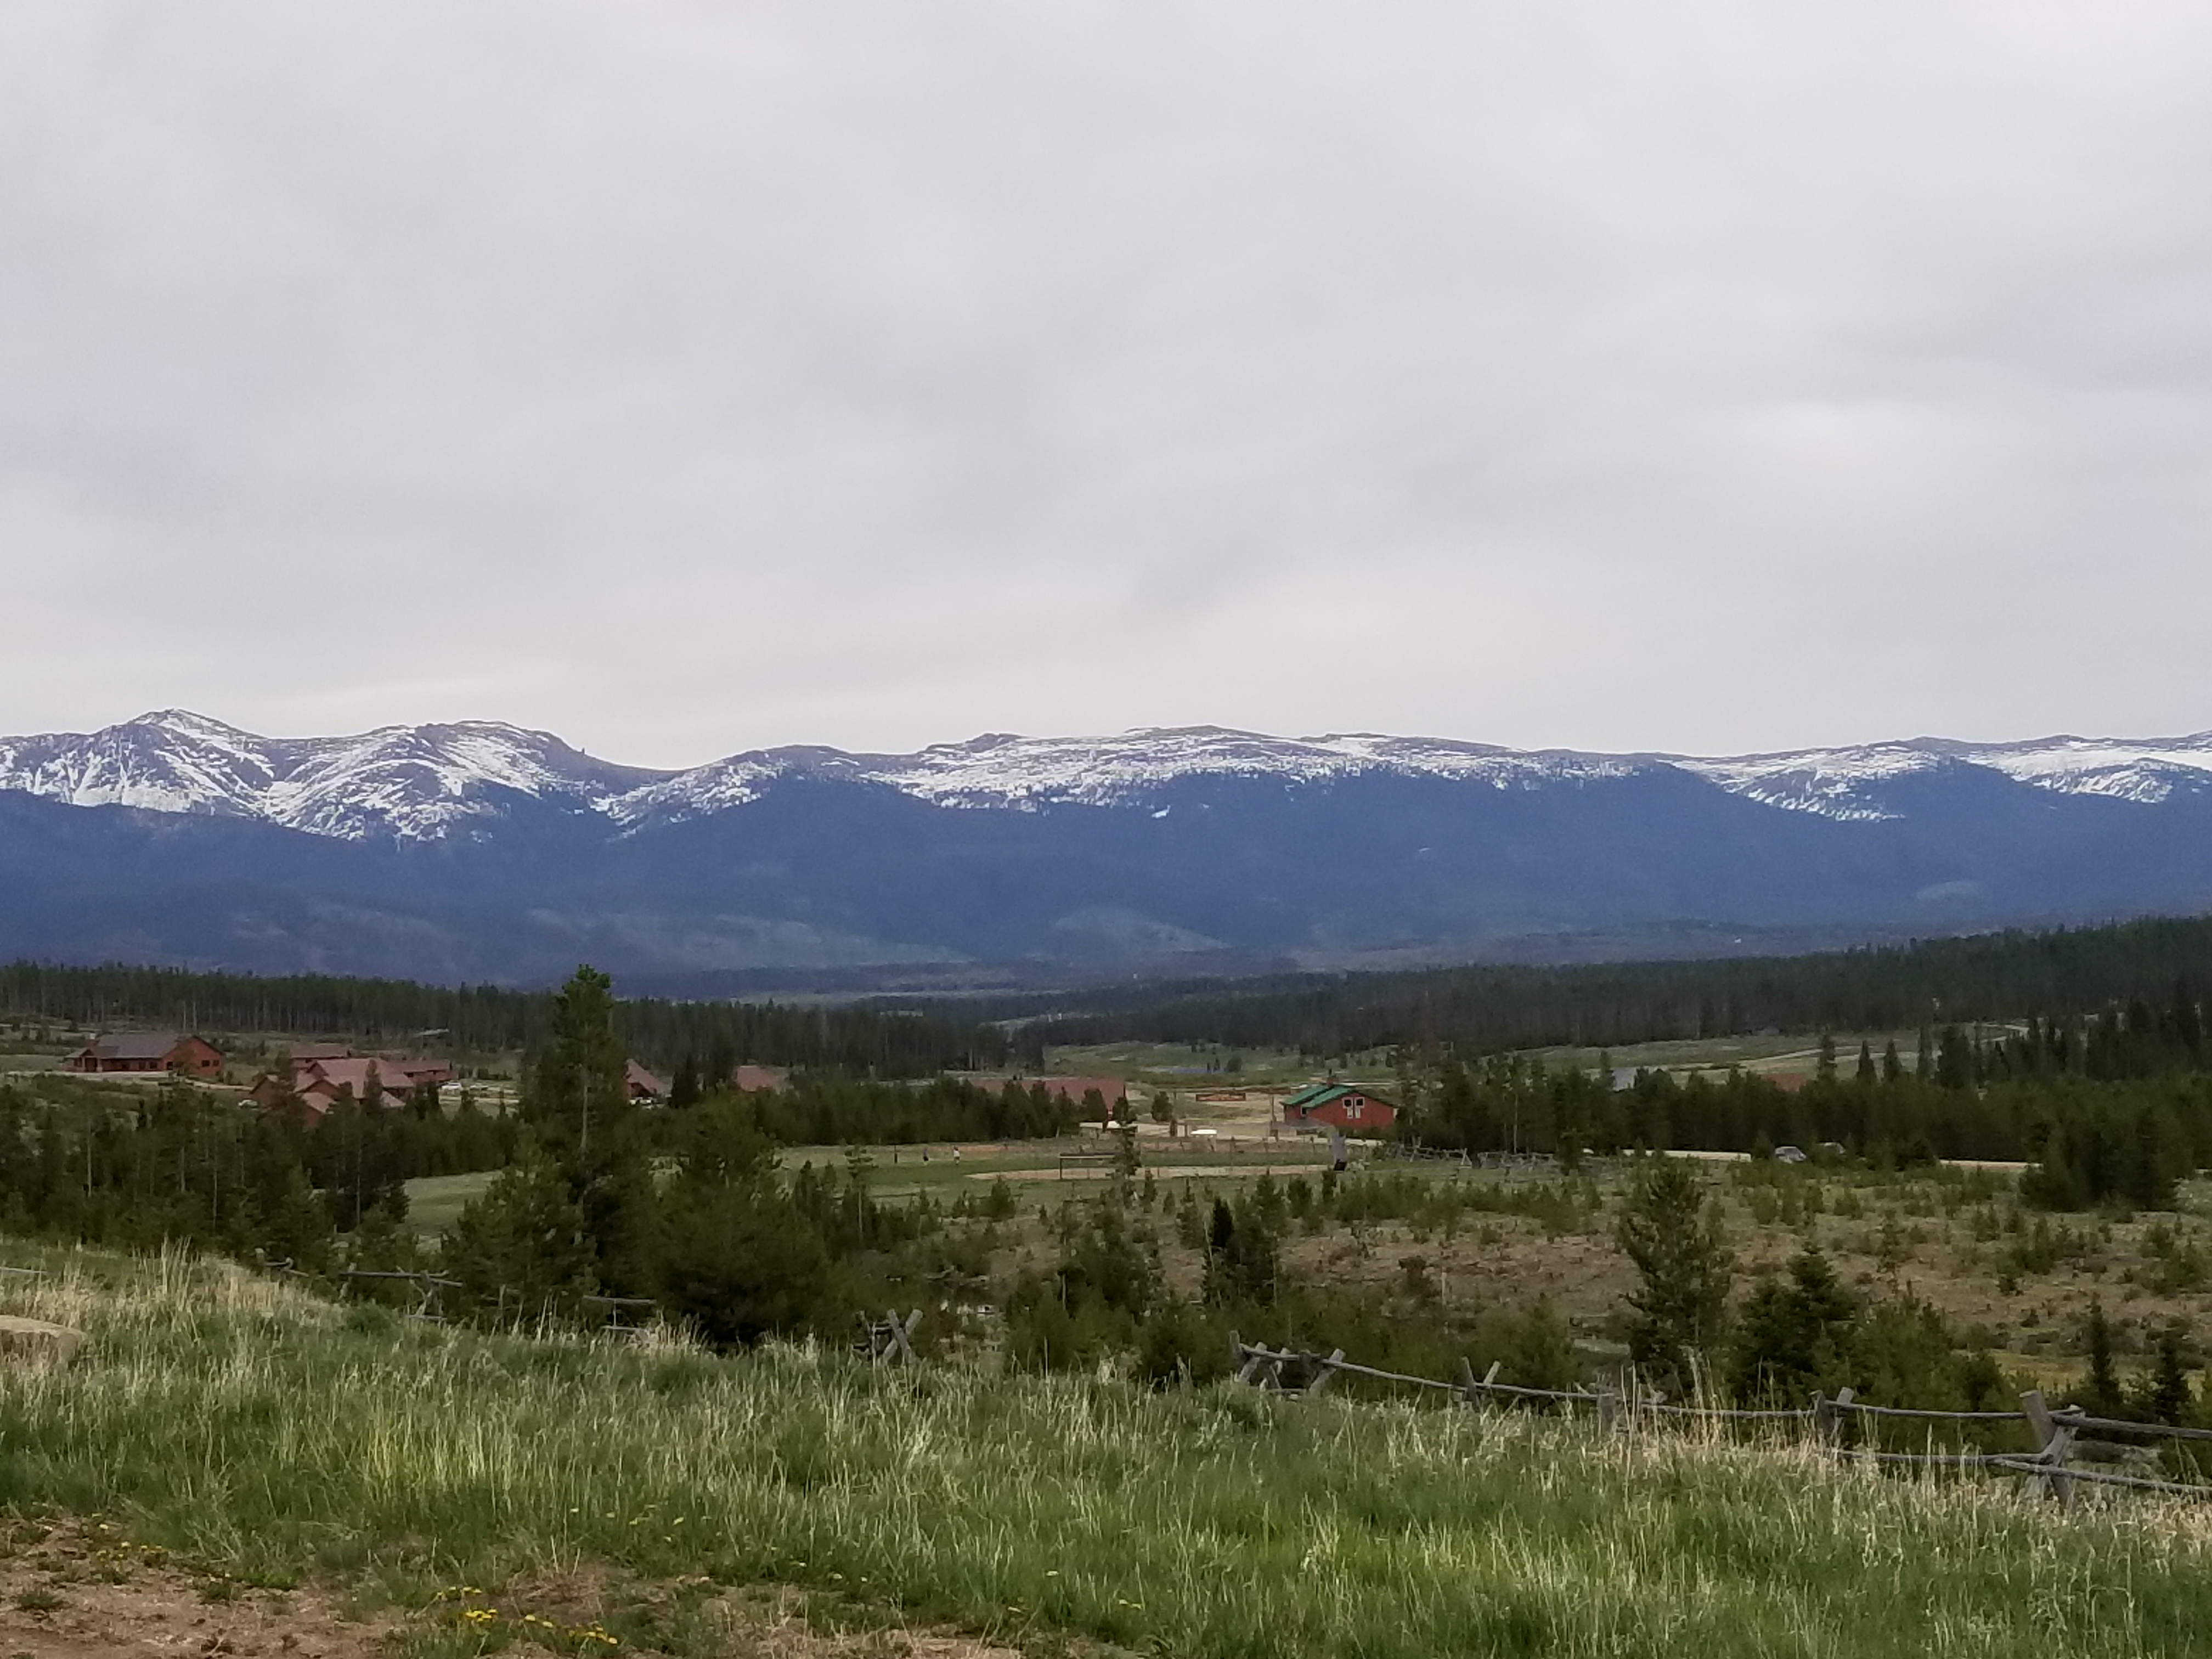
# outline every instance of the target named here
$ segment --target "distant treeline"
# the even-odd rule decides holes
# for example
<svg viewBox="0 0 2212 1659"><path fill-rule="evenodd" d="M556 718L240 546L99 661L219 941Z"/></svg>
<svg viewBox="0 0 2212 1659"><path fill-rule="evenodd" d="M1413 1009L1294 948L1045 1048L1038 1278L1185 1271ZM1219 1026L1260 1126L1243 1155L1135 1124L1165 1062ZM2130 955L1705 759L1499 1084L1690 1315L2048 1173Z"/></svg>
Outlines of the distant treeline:
<svg viewBox="0 0 2212 1659"><path fill-rule="evenodd" d="M2105 927L2009 933L1799 957L1557 967L1490 966L1426 971L1311 975L1092 993L982 1011L1033 1018L1024 1037L1060 1044L1131 1040L1291 1049L1322 1058L1390 1047L1449 1048L1464 1055L1553 1044L1597 1047L1754 1032L1914 1029L1924 1024L2083 1017L2136 1000L2165 1006L2183 988L2212 987L2212 919L2138 921Z"/></svg>
<svg viewBox="0 0 2212 1659"><path fill-rule="evenodd" d="M2030 1162L2021 1194L2043 1207L2075 1210L2109 1203L2170 1208L2177 1182L2212 1161L2212 1061L2201 1008L2191 1001L2156 1007L2140 1000L2082 1022L2028 1020L2024 1029L1984 1042L1960 1025L1920 1032L1908 1060L1893 1040L1878 1056L1868 1043L1844 1059L1825 1038L1814 1078L1794 1091L1759 1075L1732 1069L1717 1084L1694 1073L1686 1083L1663 1070L1639 1070L1625 1090L1602 1070L1547 1069L1539 1058L1504 1052L1467 1062L1448 1058L1399 1127L1403 1136L1433 1146L1557 1154L1571 1169L1583 1153L1660 1149L1762 1152L1786 1144L1808 1149L1831 1143L1880 1164L1922 1164L1940 1158Z"/></svg>
<svg viewBox="0 0 2212 1659"><path fill-rule="evenodd" d="M1049 1095L1041 1082L1024 1086L1011 1080L994 1091L958 1079L939 1078L919 1087L801 1075L787 1088L760 1095L752 1104L758 1127L770 1139L787 1145L893 1144L967 1139L1039 1139L1073 1133L1082 1115L1065 1095Z"/></svg>
<svg viewBox="0 0 2212 1659"><path fill-rule="evenodd" d="M441 1112L434 1096L404 1104L357 1105L346 1097L321 1117L228 1103L178 1077L131 1101L82 1079L47 1079L40 1096L0 1084L0 1232L149 1249L167 1243L319 1265L329 1258L334 1230L395 1229L406 1215L406 1180L501 1168L514 1158L520 1133L515 1119L487 1115L465 1098L458 1113Z"/></svg>
<svg viewBox="0 0 2212 1659"><path fill-rule="evenodd" d="M94 1029L146 1024L204 1032L343 1037L369 1044L428 1042L458 1052L491 1053L533 1049L551 1029L553 996L486 986L449 988L407 981L310 975L273 977L126 966L66 967L20 962L0 968L0 1016ZM618 1004L620 1031L631 1053L647 1064L669 1068L685 1054L726 1072L741 1061L896 1078L929 1075L948 1068L990 1069L1006 1063L1010 1040L995 1026L954 1024L939 1018L879 1011L641 1000Z"/></svg>

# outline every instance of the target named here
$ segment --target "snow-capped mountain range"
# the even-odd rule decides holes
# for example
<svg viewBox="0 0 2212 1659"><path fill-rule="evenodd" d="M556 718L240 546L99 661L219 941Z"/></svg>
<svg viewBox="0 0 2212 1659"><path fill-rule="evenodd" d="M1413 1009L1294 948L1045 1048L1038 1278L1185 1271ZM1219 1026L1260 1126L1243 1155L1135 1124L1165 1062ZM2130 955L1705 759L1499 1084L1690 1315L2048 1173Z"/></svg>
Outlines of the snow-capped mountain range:
<svg viewBox="0 0 2212 1659"><path fill-rule="evenodd" d="M2153 804L2212 787L2212 733L2140 740L2062 736L2008 744L1926 739L1730 757L1520 750L1444 739L1351 733L1289 739L1216 727L1146 728L1102 738L1036 738L991 734L908 754L868 754L803 746L750 751L679 771L629 767L594 759L550 733L490 722L388 726L347 738L267 738L187 711L165 709L94 732L0 738L0 787L76 805L235 816L336 839L435 840L482 828L523 799L601 816L626 829L684 822L752 803L776 781L802 777L879 786L942 808L1036 810L1049 805L1142 807L1172 783L1208 778L1313 785L1361 777L1430 778L1521 790L1673 769L1764 805L1843 821L1874 822L1902 816L1890 788L1899 780L1950 768L1977 768L2042 790Z"/></svg>
<svg viewBox="0 0 2212 1659"><path fill-rule="evenodd" d="M357 840L378 834L421 839L443 836L514 794L582 805L611 799L659 775L598 763L549 734L485 722L382 728L349 738L267 738L184 710L163 710L92 732L0 738L0 787L81 806L118 805L167 813L214 813L252 818L317 835Z"/></svg>
<svg viewBox="0 0 2212 1659"><path fill-rule="evenodd" d="M2212 908L2212 733L2143 741L2063 737L2000 745L1925 739L1727 758L1547 751L1365 733L1287 739L1210 727L1140 730L1099 738L987 736L897 756L798 747L757 750L672 772L602 762L546 733L487 722L392 727L342 738L264 738L194 714L165 710L92 733L0 738L0 955L518 981L556 978L581 959L668 988L711 988L735 972L969 970L1133 971L1752 949Z"/></svg>

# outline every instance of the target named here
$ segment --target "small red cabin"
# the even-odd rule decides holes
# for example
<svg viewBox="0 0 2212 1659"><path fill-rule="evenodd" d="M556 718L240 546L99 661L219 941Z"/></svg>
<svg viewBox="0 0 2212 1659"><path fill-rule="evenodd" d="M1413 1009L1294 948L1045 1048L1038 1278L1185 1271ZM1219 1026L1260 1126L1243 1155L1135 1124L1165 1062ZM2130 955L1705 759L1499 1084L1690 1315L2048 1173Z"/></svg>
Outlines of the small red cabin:
<svg viewBox="0 0 2212 1659"><path fill-rule="evenodd" d="M1328 1127L1356 1134L1387 1127L1394 1122L1399 1109L1384 1097L1361 1085L1329 1083L1311 1085L1285 1098L1283 1103L1284 1123L1291 1128L1317 1132Z"/></svg>

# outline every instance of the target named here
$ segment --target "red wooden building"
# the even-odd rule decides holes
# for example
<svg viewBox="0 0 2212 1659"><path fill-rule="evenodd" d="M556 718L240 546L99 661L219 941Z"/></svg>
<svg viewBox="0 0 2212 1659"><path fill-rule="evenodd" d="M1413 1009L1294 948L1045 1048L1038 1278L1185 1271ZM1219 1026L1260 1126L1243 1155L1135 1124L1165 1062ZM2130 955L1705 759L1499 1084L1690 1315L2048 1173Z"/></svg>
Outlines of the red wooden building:
<svg viewBox="0 0 2212 1659"><path fill-rule="evenodd" d="M200 1078L220 1077L223 1055L198 1036L168 1033L125 1033L100 1036L69 1060L69 1070L93 1073L156 1073L173 1072Z"/></svg>
<svg viewBox="0 0 2212 1659"><path fill-rule="evenodd" d="M1285 1125L1297 1130L1316 1132L1331 1127L1358 1134L1389 1127L1398 1115L1395 1104L1363 1085L1327 1083L1314 1085L1284 1099L1282 1108Z"/></svg>
<svg viewBox="0 0 2212 1659"><path fill-rule="evenodd" d="M316 1116L327 1112L343 1095L360 1103L375 1097L390 1105L425 1085L439 1086L453 1080L455 1073L450 1061L356 1055L336 1045L315 1045L304 1051L295 1051L289 1073L271 1073L258 1081L250 1097L266 1109L295 1097Z"/></svg>

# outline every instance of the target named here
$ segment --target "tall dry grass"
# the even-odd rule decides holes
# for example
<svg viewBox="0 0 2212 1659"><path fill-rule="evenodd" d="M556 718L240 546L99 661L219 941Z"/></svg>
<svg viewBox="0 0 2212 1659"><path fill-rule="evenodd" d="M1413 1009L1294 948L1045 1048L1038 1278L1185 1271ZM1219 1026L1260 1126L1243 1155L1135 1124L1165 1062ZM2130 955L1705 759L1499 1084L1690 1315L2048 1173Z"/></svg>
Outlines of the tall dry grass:
<svg viewBox="0 0 2212 1659"><path fill-rule="evenodd" d="M1195 1656L1701 1655L2174 1656L2212 1651L2212 1552L2199 1514L2141 1500L2068 1516L1983 1482L1901 1479L1833 1468L1804 1448L1656 1435L1623 1439L1548 1420L1216 1392L1158 1397L1114 1382L872 1372L842 1356L787 1347L724 1361L667 1340L635 1352L569 1339L489 1338L406 1324L375 1310L338 1310L222 1265L53 1256L46 1280L0 1282L0 1307L80 1326L94 1339L78 1364L0 1371L0 1503L118 1515L155 1540L264 1578L307 1571L382 1579L400 1596L606 1564L646 1577L830 1586L1000 1635L1045 1627L1085 1632L1142 1650Z"/></svg>

